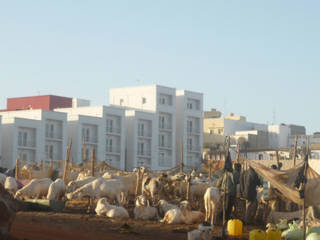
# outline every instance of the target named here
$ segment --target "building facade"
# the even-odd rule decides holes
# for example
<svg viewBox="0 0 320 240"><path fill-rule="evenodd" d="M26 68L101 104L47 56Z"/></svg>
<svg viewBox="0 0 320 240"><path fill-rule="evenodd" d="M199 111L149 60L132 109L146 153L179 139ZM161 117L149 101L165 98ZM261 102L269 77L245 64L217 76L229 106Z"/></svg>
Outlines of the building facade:
<svg viewBox="0 0 320 240"><path fill-rule="evenodd" d="M125 110L121 108L117 107L109 106L86 106L88 107L65 108L57 109L54 111L64 112L71 116L75 116L79 115L93 117L101 119L100 125L96 127L99 129L97 136L99 141L102 145L98 148L97 155L99 161L105 161L113 167L123 170L125 169L125 148L126 138L125 123L126 125L125 116ZM71 134L71 130L69 130L69 134ZM80 141L82 141L82 137L80 137Z"/></svg>
<svg viewBox="0 0 320 240"><path fill-rule="evenodd" d="M177 158L176 165L179 165L180 153L182 149L184 165L188 167L195 167L201 164L203 144L203 94L199 93L182 90L177 90L176 93L177 117L176 126L177 136L176 140L177 144Z"/></svg>
<svg viewBox="0 0 320 240"><path fill-rule="evenodd" d="M157 127L157 133L153 136L156 146L158 146L158 156L151 161L156 161L156 163L151 163L152 166L159 166L154 170L159 170L172 168L176 166L176 94L176 90L173 88L164 87L164 86L153 85L151 86L147 86L123 88L110 89L109 96L109 103L112 105L124 107L128 109L146 111L152 112L156 116L155 124Z"/></svg>

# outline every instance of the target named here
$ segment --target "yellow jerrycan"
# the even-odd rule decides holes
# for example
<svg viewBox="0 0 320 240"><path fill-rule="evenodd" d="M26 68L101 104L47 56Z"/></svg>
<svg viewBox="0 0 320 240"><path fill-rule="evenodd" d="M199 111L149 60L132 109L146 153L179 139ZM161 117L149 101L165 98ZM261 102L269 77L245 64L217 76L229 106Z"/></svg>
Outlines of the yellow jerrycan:
<svg viewBox="0 0 320 240"><path fill-rule="evenodd" d="M228 221L227 226L228 235L234 237L240 237L242 236L242 232L243 224L241 220L237 219L233 219Z"/></svg>
<svg viewBox="0 0 320 240"><path fill-rule="evenodd" d="M281 240L281 231L277 229L268 229L266 232L266 240Z"/></svg>
<svg viewBox="0 0 320 240"><path fill-rule="evenodd" d="M255 229L249 232L249 240L266 240L266 234L263 230L259 229Z"/></svg>

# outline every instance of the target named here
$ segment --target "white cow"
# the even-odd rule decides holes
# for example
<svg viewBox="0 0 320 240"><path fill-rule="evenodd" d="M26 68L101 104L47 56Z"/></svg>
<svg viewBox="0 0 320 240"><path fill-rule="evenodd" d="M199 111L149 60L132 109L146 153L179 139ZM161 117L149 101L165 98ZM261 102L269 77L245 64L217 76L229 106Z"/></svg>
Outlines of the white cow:
<svg viewBox="0 0 320 240"><path fill-rule="evenodd" d="M64 181L60 178L59 178L50 184L48 191L47 198L49 200L59 200L64 196L66 188Z"/></svg>
<svg viewBox="0 0 320 240"><path fill-rule="evenodd" d="M89 197L92 199L97 199L105 197L113 201L115 201L119 204L121 204L121 194L123 187L121 182L117 179L109 179L109 180L101 178L97 179L84 185L73 192L66 195L69 200L74 199L81 199L85 197Z"/></svg>
<svg viewBox="0 0 320 240"><path fill-rule="evenodd" d="M90 176L89 177L85 177L85 178L80 180L70 181L67 186L66 191L68 193L73 192L77 189L97 179L97 178Z"/></svg>
<svg viewBox="0 0 320 240"><path fill-rule="evenodd" d="M6 177L4 185L4 187L7 191L13 195L15 194L18 188L17 182L16 182L15 178L11 177Z"/></svg>
<svg viewBox="0 0 320 240"><path fill-rule="evenodd" d="M176 209L180 208L176 205L168 203L167 201L162 199L163 200L159 200L158 204L159 208L159 212L161 216L163 216L167 213L166 212L172 209Z"/></svg>
<svg viewBox="0 0 320 240"><path fill-rule="evenodd" d="M110 218L124 219L128 219L129 217L129 215L126 209L125 208L113 205L110 205L107 200L107 198L102 198L98 200L97 205L95 209L95 212L100 216L106 216Z"/></svg>
<svg viewBox="0 0 320 240"><path fill-rule="evenodd" d="M4 187L5 181L7 176L5 174L1 173L0 174L0 185L1 183Z"/></svg>
<svg viewBox="0 0 320 240"><path fill-rule="evenodd" d="M214 216L215 212L219 206L219 204L221 196L219 189L214 187L209 187L206 191L204 195L204 202L206 214L205 215L205 221L209 221L210 220L212 226L213 224Z"/></svg>
<svg viewBox="0 0 320 240"><path fill-rule="evenodd" d="M188 201L184 201L180 203L180 208L176 209L172 209L167 212L164 217L160 222L162 222L170 224L189 224L200 223L204 221L204 217L205 217L203 213L199 211L192 211L191 207Z"/></svg>
<svg viewBox="0 0 320 240"><path fill-rule="evenodd" d="M134 210L134 219L137 220L145 220L158 219L158 213L156 208L151 206L149 206L149 203L146 197L147 196L141 195L139 196L138 196L136 200L136 204Z"/></svg>
<svg viewBox="0 0 320 240"><path fill-rule="evenodd" d="M45 178L41 179L34 179L32 180L26 185L22 188L17 191L14 197L18 199L26 197L29 198L34 198L38 199L42 197L46 197L47 196L49 187L52 182L52 180L48 178Z"/></svg>

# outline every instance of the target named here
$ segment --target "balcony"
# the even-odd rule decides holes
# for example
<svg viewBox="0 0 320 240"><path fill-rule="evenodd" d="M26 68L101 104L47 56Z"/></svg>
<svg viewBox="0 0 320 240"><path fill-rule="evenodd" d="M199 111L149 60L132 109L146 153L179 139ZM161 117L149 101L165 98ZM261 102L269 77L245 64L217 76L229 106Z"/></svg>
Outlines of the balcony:
<svg viewBox="0 0 320 240"><path fill-rule="evenodd" d="M138 151L137 154L139 157L151 157L151 151Z"/></svg>
<svg viewBox="0 0 320 240"><path fill-rule="evenodd" d="M201 152L200 146L191 145L187 145L187 151L192 152Z"/></svg>
<svg viewBox="0 0 320 240"><path fill-rule="evenodd" d="M189 135L195 134L193 135L200 135L200 130L195 128L189 128L188 127L187 132Z"/></svg>
<svg viewBox="0 0 320 240"><path fill-rule="evenodd" d="M167 131L172 131L172 127L170 125L166 125L160 124L159 127L160 130Z"/></svg>
<svg viewBox="0 0 320 240"><path fill-rule="evenodd" d="M120 128L116 128L112 127L111 129L111 127L107 127L106 130L107 133L109 134L113 134L120 135L121 131L121 129Z"/></svg>
<svg viewBox="0 0 320 240"><path fill-rule="evenodd" d="M151 132L138 132L138 137L147 138L151 138L152 136Z"/></svg>
<svg viewBox="0 0 320 240"><path fill-rule="evenodd" d="M49 139L57 139L61 140L62 138L62 134L57 133L53 132L46 132L46 133L45 137Z"/></svg>
<svg viewBox="0 0 320 240"><path fill-rule="evenodd" d="M120 154L120 148L116 147L107 146L106 149L106 153L108 153L111 154L109 153L116 154Z"/></svg>
<svg viewBox="0 0 320 240"><path fill-rule="evenodd" d="M172 145L163 143L160 143L158 147L164 149L172 149Z"/></svg>
<svg viewBox="0 0 320 240"><path fill-rule="evenodd" d="M35 148L36 146L35 141L21 141L23 142L18 142L18 147L23 148Z"/></svg>
<svg viewBox="0 0 320 240"><path fill-rule="evenodd" d="M85 137L84 139L85 143L91 143L96 144L98 142L98 138L96 137Z"/></svg>

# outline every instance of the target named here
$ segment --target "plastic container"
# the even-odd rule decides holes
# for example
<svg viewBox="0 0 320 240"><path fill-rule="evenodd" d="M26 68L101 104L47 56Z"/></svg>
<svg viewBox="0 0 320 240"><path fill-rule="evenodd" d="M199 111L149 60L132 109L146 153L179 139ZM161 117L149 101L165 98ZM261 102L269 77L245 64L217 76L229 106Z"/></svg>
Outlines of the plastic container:
<svg viewBox="0 0 320 240"><path fill-rule="evenodd" d="M266 240L266 234L263 230L259 229L255 229L249 232L249 240Z"/></svg>
<svg viewBox="0 0 320 240"><path fill-rule="evenodd" d="M228 235L234 237L241 237L242 235L242 231L243 225L241 220L235 219L233 219L228 221L227 226Z"/></svg>
<svg viewBox="0 0 320 240"><path fill-rule="evenodd" d="M281 231L277 229L268 229L266 232L266 240L281 240Z"/></svg>

